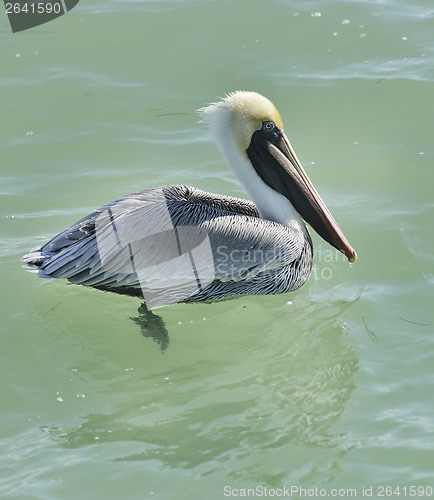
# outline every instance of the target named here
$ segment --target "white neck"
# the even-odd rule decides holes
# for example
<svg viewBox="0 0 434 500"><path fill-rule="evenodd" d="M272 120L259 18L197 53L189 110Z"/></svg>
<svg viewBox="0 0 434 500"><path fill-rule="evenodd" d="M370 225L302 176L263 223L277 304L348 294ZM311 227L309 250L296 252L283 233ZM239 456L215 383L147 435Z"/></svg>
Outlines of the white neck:
<svg viewBox="0 0 434 500"><path fill-rule="evenodd" d="M244 156L235 150L228 150L223 152L226 159L239 181L255 204L259 212L261 218L269 220L301 230L305 230L304 222L289 200L266 184L257 173L248 158Z"/></svg>
<svg viewBox="0 0 434 500"><path fill-rule="evenodd" d="M288 199L268 186L259 176L245 153L242 153L236 144L232 135L226 132L230 130L229 123L224 123L229 117L225 110L218 110L219 119L211 121L211 131L223 155L244 188L258 209L261 218L273 221L306 232L306 227L301 217Z"/></svg>

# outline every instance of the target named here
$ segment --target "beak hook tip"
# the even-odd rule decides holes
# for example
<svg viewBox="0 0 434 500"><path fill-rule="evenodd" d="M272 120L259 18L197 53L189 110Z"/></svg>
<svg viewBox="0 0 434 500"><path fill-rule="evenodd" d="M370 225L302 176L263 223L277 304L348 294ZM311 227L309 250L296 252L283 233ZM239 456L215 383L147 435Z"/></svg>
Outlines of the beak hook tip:
<svg viewBox="0 0 434 500"><path fill-rule="evenodd" d="M357 261L357 254L355 250L354 249L352 255L348 257L348 261L353 264L354 263Z"/></svg>

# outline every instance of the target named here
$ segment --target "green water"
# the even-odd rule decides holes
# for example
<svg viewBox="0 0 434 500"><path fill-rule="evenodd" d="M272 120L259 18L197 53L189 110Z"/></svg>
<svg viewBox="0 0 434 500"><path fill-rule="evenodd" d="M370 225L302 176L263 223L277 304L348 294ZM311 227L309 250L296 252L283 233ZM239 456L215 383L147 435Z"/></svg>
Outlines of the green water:
<svg viewBox="0 0 434 500"><path fill-rule="evenodd" d="M0 169L1 362L0 415L1 458L0 494L3 499L224 499L246 492L284 494L284 488L313 488L345 498L365 497L382 498L382 487L393 487L392 497L428 497L434 483L433 196L434 174L434 7L431 1L195 1L81 1L71 12L50 23L13 35L3 10L0 27L1 156ZM141 301L40 278L21 269L20 256L100 205L123 194L158 185L183 182L213 192L246 196L207 136L194 110L236 89L261 91L275 103L284 119L286 133L310 176L360 258L352 268L315 235L315 267L309 280L298 292L279 296L245 297L212 304L176 305L159 310L169 332L170 344L164 354L133 320ZM294 489L292 499L308 496Z"/></svg>

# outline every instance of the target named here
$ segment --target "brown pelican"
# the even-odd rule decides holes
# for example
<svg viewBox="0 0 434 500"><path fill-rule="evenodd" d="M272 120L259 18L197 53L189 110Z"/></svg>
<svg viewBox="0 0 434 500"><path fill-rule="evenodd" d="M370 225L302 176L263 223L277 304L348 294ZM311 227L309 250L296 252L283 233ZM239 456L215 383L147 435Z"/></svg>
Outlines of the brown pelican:
<svg viewBox="0 0 434 500"><path fill-rule="evenodd" d="M204 301L242 294L277 294L297 289L307 280L312 265L313 245L305 221L326 241L345 255L351 263L356 261L356 254L315 189L301 165L283 130L282 120L275 106L266 98L255 92L236 91L219 101L199 110L224 156L248 194L252 201L205 192L185 185L164 186L129 194L105 205L58 234L46 244L23 257L24 262L41 277L66 278L71 282L130 295L143 295L149 308L180 302Z"/></svg>

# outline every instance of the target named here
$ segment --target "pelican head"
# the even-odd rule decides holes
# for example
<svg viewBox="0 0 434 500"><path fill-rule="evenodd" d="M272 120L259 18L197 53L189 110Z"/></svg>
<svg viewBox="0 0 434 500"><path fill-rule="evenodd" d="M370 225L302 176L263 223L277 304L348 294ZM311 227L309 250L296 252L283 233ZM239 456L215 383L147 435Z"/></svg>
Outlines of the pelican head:
<svg viewBox="0 0 434 500"><path fill-rule="evenodd" d="M223 99L200 110L224 156L256 205L261 217L290 225L301 225L303 219L326 241L344 254L350 262L355 262L357 258L356 252L351 246L309 179L284 132L282 119L273 103L263 96L255 92L238 91L229 94Z"/></svg>

